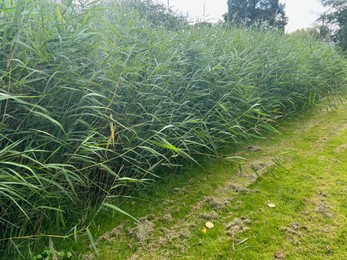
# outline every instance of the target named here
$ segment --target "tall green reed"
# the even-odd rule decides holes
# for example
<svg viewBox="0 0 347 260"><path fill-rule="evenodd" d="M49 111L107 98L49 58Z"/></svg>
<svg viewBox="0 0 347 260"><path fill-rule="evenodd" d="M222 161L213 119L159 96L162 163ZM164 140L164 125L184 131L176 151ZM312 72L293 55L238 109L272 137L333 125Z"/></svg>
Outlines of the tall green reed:
<svg viewBox="0 0 347 260"><path fill-rule="evenodd" d="M7 254L33 247L38 238L55 236L64 237L85 229L90 236L88 227L93 209L103 205L102 210L119 208L110 204L114 198L133 191L137 186L159 174L164 176L187 160L195 161L196 157L202 155L216 156L222 148L265 133L277 131L273 126L275 121L312 103L313 97L319 98L331 92L345 89L347 76L346 61L334 47L309 39L296 38L274 31L261 32L253 29L227 28L223 26L192 26L162 9L149 8L149 4L136 1L98 2L76 6L73 1L51 2L43 1L18 0L4 3L0 10L0 34L1 40L0 63L0 233L1 254Z"/></svg>

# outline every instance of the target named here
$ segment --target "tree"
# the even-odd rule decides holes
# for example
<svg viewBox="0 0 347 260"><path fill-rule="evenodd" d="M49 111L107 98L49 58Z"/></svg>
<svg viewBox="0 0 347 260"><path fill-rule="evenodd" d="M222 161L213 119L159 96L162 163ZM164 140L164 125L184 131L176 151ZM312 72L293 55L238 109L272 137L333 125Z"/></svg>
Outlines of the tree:
<svg viewBox="0 0 347 260"><path fill-rule="evenodd" d="M347 0L322 0L322 5L329 8L318 20L322 23L321 28L321 34L324 36L329 35L333 42L334 42L341 46L343 50L347 50Z"/></svg>
<svg viewBox="0 0 347 260"><path fill-rule="evenodd" d="M248 26L253 25L258 25L268 27L272 27L284 30L285 26L287 23L287 18L284 11L285 7L285 4L280 4L278 0L228 0L228 13L225 14L224 18L226 22L233 22L237 24Z"/></svg>
<svg viewBox="0 0 347 260"><path fill-rule="evenodd" d="M322 35L320 31L321 27L318 25L311 26L313 27L303 29L299 29L291 33L290 34L290 35L300 37L307 38L311 38L324 42L328 42L331 40L326 35Z"/></svg>

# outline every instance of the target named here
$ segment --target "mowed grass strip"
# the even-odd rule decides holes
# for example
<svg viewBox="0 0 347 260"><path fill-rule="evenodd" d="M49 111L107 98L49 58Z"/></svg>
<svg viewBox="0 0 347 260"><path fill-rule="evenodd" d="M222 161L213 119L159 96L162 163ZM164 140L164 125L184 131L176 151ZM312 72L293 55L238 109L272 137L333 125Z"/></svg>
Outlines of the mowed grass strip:
<svg viewBox="0 0 347 260"><path fill-rule="evenodd" d="M104 233L98 241L98 247L101 259L125 259L131 257L141 259L305 259L343 259L347 252L346 243L347 239L346 216L347 177L346 173L347 159L347 106L344 104L335 109L318 108L302 116L286 126L280 127L282 135L246 145L243 151L235 155L244 157L246 161L212 160L206 162L203 168L192 169L153 187L151 194L147 194L142 201L127 210L140 219L141 224L128 223L120 226L110 220L108 224L114 228L112 232ZM206 221L210 221L215 225L213 229L204 229ZM106 228L101 222L98 229ZM276 207L268 207L272 203ZM235 157L234 153L229 157Z"/></svg>

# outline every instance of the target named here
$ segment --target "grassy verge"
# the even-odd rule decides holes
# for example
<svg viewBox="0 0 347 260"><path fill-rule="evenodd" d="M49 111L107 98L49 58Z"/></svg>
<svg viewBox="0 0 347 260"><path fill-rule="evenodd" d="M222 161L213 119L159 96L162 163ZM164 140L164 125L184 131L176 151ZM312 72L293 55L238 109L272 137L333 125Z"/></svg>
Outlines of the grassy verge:
<svg viewBox="0 0 347 260"><path fill-rule="evenodd" d="M151 259L231 259L299 259L303 258L316 259L343 259L346 253L346 208L347 178L345 172L346 165L347 137L346 105L340 105L338 109L327 107L318 108L304 115L281 128L282 135L246 145L244 150L235 155L248 159L242 162L232 162L220 159L207 162L203 168L191 169L187 172L159 183L141 200L126 209L140 219L141 223L136 225L129 221L120 225L109 219L109 224L99 222L99 230L98 247L101 259L124 259L128 258ZM215 227L204 232L203 228L207 221L213 222ZM270 203L276 204L274 208L268 207ZM103 233L107 229L113 231Z"/></svg>

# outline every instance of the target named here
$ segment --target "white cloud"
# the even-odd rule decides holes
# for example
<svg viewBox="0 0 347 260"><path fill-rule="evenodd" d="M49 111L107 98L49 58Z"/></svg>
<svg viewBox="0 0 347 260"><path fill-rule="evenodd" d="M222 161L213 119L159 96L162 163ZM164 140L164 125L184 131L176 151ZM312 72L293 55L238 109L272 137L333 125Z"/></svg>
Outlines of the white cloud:
<svg viewBox="0 0 347 260"><path fill-rule="evenodd" d="M307 28L311 26L325 10L318 0L282 0L282 2L286 4L285 12L289 19L286 29L289 32L291 32L301 28Z"/></svg>
<svg viewBox="0 0 347 260"><path fill-rule="evenodd" d="M227 12L227 0L196 0L192 1L186 0L169 0L169 3L173 10L178 10L184 15L188 14L190 19L195 20L203 20L204 16L204 8L205 10L205 16L206 20L211 20L211 22L216 22L221 19L223 14ZM161 2L167 5L167 0L161 0Z"/></svg>

